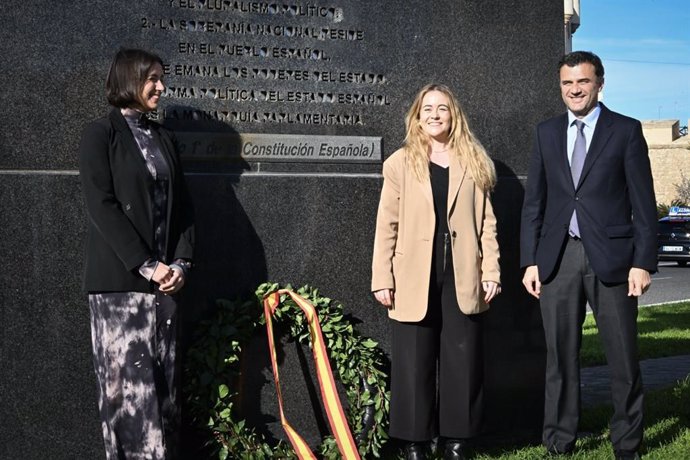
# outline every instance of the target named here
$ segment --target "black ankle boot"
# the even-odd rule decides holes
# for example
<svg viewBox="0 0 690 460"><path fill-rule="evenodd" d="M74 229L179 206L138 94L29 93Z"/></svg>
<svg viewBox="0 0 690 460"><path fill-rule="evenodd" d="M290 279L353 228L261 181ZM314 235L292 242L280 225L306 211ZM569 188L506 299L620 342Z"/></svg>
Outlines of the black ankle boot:
<svg viewBox="0 0 690 460"><path fill-rule="evenodd" d="M424 460L427 458L426 451L426 443L420 442L408 442L405 446L405 460Z"/></svg>
<svg viewBox="0 0 690 460"><path fill-rule="evenodd" d="M443 460L464 460L465 458L463 454L463 448L465 444L464 440L458 439L447 439L445 443L444 455Z"/></svg>

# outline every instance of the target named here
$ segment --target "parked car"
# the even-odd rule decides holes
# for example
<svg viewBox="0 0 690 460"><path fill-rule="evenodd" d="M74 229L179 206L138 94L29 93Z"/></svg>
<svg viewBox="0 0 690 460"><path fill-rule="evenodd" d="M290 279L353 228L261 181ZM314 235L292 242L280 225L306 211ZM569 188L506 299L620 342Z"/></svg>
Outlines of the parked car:
<svg viewBox="0 0 690 460"><path fill-rule="evenodd" d="M682 207L671 207L669 213L669 215L660 219L658 223L658 259L661 261L673 261L677 262L679 266L685 266L690 260L690 208Z"/></svg>

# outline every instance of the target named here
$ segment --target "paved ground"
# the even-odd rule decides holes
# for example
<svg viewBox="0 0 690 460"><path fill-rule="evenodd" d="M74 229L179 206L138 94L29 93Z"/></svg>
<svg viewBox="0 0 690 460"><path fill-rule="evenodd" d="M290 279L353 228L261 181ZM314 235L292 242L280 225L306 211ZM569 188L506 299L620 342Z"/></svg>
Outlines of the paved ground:
<svg viewBox="0 0 690 460"><path fill-rule="evenodd" d="M640 361L644 388L648 390L672 386L675 382L690 375L690 355L651 359ZM591 406L611 401L610 390L610 377L608 366L598 366L581 369L581 397L583 406Z"/></svg>
<svg viewBox="0 0 690 460"><path fill-rule="evenodd" d="M659 272L652 276L652 288L644 295L639 300L640 307L657 305L661 303L690 299L690 266L679 268L675 262L660 262L659 267ZM690 355L645 360L640 363L643 376L643 383L646 390L668 387L673 385L677 381L690 375ZM610 402L610 377L608 366L598 366L581 369L581 396L583 406L589 406Z"/></svg>
<svg viewBox="0 0 690 460"><path fill-rule="evenodd" d="M658 266L659 271L652 276L652 284L650 288L644 295L640 297L638 303L640 307L654 306L665 303L690 300L690 273L690 265L684 267L680 267L674 262L660 262ZM591 313L591 308L587 304L587 311Z"/></svg>
<svg viewBox="0 0 690 460"><path fill-rule="evenodd" d="M680 267L674 262L660 262L658 272L652 276L652 284L649 290L639 300L640 306L690 299L690 269L690 265L684 267Z"/></svg>

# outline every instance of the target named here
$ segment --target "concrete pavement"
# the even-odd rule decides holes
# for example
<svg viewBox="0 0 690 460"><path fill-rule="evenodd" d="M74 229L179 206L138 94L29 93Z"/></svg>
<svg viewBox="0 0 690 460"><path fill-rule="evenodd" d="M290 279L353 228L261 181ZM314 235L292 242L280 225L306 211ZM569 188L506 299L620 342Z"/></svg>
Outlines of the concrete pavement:
<svg viewBox="0 0 690 460"><path fill-rule="evenodd" d="M645 391L672 386L676 381L681 380L690 375L690 355L677 356L651 359L641 361L640 363ZM610 383L610 373L607 365L581 369L581 398L583 406L588 407L611 402Z"/></svg>

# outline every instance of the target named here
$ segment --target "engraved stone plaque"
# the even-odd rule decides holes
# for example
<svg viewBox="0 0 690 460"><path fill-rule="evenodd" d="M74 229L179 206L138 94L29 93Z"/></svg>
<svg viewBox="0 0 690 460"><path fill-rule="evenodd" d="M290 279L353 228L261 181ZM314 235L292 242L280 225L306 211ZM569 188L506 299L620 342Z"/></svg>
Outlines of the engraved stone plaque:
<svg viewBox="0 0 690 460"><path fill-rule="evenodd" d="M317 4L197 0L171 0L157 4L140 3L141 17L136 25L149 41L166 44L164 73L167 86L164 101L156 117L167 125L184 131L190 148L182 153L188 164L199 161L218 162L241 158L254 170L257 162L302 164L290 170L310 171L309 163L332 164L348 163L362 166L348 171L373 171L367 164L380 164L383 158L381 133L376 127L379 121L391 116L396 97L391 93L390 80L383 62L360 57L375 50L383 35L375 22L361 20L362 9L356 2L336 2L321 5ZM188 121L194 121L204 136L191 136ZM232 151L239 146L231 134L241 134L240 151Z"/></svg>

